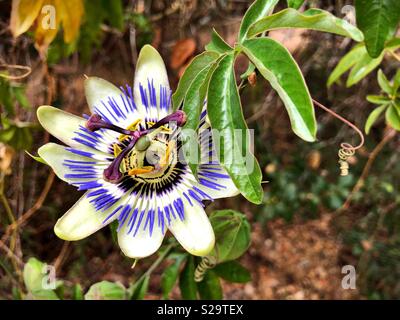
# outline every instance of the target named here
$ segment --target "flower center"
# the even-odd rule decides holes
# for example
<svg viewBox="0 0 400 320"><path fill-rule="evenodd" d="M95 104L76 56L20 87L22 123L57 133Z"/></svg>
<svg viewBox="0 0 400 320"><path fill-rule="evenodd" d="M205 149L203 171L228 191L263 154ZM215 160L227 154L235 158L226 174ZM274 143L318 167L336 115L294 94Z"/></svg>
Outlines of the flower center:
<svg viewBox="0 0 400 320"><path fill-rule="evenodd" d="M153 177L163 173L172 161L171 153L174 148L174 141L170 141L156 137L161 133L171 134L171 130L166 126L173 121L178 127L182 127L186 121L186 115L183 111L179 110L154 123L149 129L141 130L136 130L124 129L112 124L105 122L100 115L94 114L89 118L86 124L87 129L91 131L96 131L100 129L106 129L115 131L121 134L119 141L126 142L122 144L115 143L113 146L114 150L114 158L109 167L105 169L103 175L105 180L114 183L119 183L126 174L132 176ZM129 141L127 145L126 141Z"/></svg>

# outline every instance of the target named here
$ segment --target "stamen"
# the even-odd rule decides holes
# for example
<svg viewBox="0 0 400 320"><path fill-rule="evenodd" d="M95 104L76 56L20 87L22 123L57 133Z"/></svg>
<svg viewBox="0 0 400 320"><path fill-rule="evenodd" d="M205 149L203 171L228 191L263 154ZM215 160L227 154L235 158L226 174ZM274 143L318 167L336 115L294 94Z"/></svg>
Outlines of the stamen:
<svg viewBox="0 0 400 320"><path fill-rule="evenodd" d="M135 145L137 141L144 133L145 132L134 131L131 133L132 139L130 142L127 147L125 147L111 163L110 166L105 169L103 173L103 176L106 181L113 183L117 183L121 180L123 175L122 174L119 169L121 164L121 163L127 154L132 150Z"/></svg>
<svg viewBox="0 0 400 320"><path fill-rule="evenodd" d="M182 127L186 122L187 117L186 116L185 112L181 110L177 110L177 111L169 115L158 121L155 125L151 127L151 129L155 129L167 124L170 122L176 122L177 126Z"/></svg>
<svg viewBox="0 0 400 320"><path fill-rule="evenodd" d="M153 135L158 134L158 131L167 129L163 126L171 122L175 122L181 128L186 122L186 116L185 112L178 110L155 123L150 129L139 131L137 130L133 131L128 129L124 129L112 124L105 122L100 115L96 114L91 115L86 123L86 128L92 132L101 129L109 129L131 137L132 139L127 146L122 151L118 145L114 145L114 159L109 166L104 170L103 175L104 179L109 182L114 183L120 182L123 176L120 170L121 163L129 152L131 151L142 136L149 135L147 140L150 141ZM132 170L127 174L134 175L139 173L151 172L154 167L148 168L137 168L137 170ZM168 163L170 152L169 148L163 160ZM147 147L141 146L141 149L147 149Z"/></svg>
<svg viewBox="0 0 400 320"><path fill-rule="evenodd" d="M94 132L100 129L107 129L115 131L125 135L132 135L134 131L124 129L110 123L105 122L100 115L96 114L92 114L89 118L86 123L86 127L89 131Z"/></svg>

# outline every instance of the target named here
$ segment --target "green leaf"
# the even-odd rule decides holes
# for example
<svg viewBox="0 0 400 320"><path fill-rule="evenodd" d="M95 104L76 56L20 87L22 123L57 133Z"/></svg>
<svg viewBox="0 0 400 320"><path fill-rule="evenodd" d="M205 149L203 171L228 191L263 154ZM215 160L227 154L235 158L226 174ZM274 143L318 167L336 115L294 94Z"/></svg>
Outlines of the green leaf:
<svg viewBox="0 0 400 320"><path fill-rule="evenodd" d="M357 26L364 32L366 46L369 54L372 58L377 58L382 53L384 46L386 40L393 35L400 18L400 1L396 0L356 0L355 2Z"/></svg>
<svg viewBox="0 0 400 320"><path fill-rule="evenodd" d="M24 283L29 293L28 298L38 300L58 300L59 298L53 290L44 288L43 286L47 281L45 277L47 277L47 272L46 263L44 263L35 258L30 258L24 267L23 274Z"/></svg>
<svg viewBox="0 0 400 320"><path fill-rule="evenodd" d="M190 168L193 174L197 177L197 171L200 153L200 149L197 136L190 136L185 133L193 133L197 132L199 126L201 111L203 108L207 94L208 87L211 76L218 64L210 64L203 68L197 75L192 82L187 92L184 100L182 109L186 114L187 118L184 129L189 129L194 131L187 131L183 130L181 137L184 142L182 146L183 153L186 157Z"/></svg>
<svg viewBox="0 0 400 320"><path fill-rule="evenodd" d="M45 274L45 270L46 264L42 262L35 258L30 258L26 264L25 264L23 272L23 277L25 285L29 292L41 290L43 289L42 284L43 278Z"/></svg>
<svg viewBox="0 0 400 320"><path fill-rule="evenodd" d="M194 260L193 256L189 256L186 262L186 264L183 270L180 275L179 281L179 285L181 293L182 298L186 300L196 300L197 298L197 285L195 281L194 280L194 275L195 269Z"/></svg>
<svg viewBox="0 0 400 320"><path fill-rule="evenodd" d="M187 255L183 254L179 254L181 255L177 255L174 262L164 270L164 271L161 278L161 285L164 299L168 299L169 294L173 288L178 278L181 264L183 263Z"/></svg>
<svg viewBox="0 0 400 320"><path fill-rule="evenodd" d="M112 239L114 243L114 244L118 244L118 234L117 229L118 231L119 221L117 220L115 220L109 224L109 226L111 233Z"/></svg>
<svg viewBox="0 0 400 320"><path fill-rule="evenodd" d="M120 30L122 30L124 26L124 22L123 5L122 0L115 0L111 1L107 0L102 0L104 11L111 26Z"/></svg>
<svg viewBox="0 0 400 320"><path fill-rule="evenodd" d="M84 300L84 297L82 288L80 284L76 284L73 286L72 299L75 300Z"/></svg>
<svg viewBox="0 0 400 320"><path fill-rule="evenodd" d="M318 9L309 9L302 13L301 13L294 9L289 8L264 18L253 24L248 31L248 37L253 37L265 31L287 28L303 28L336 34L352 38L356 41L363 41L363 35L360 30L345 20L338 18L326 11Z"/></svg>
<svg viewBox="0 0 400 320"><path fill-rule="evenodd" d="M389 95L391 95L393 89L389 81L384 74L380 68L378 71L378 75L377 80L378 78L378 83L380 87L383 91Z"/></svg>
<svg viewBox="0 0 400 320"><path fill-rule="evenodd" d="M287 0L288 7L296 9L299 9L304 2L306 0Z"/></svg>
<svg viewBox="0 0 400 320"><path fill-rule="evenodd" d="M219 56L218 52L208 51L199 55L194 58L186 69L180 80L176 91L172 96L172 100L174 109L176 109L180 106L183 101L190 86L192 82L199 72L209 65L216 61Z"/></svg>
<svg viewBox="0 0 400 320"><path fill-rule="evenodd" d="M150 275L147 275L145 276L135 283L134 283L130 289L131 293L132 292L130 300L143 300L148 290Z"/></svg>
<svg viewBox="0 0 400 320"><path fill-rule="evenodd" d="M362 80L364 78L380 64L384 56L384 52L377 58L371 58L367 52L363 53L365 54L360 55L358 61L353 67L350 73L346 82L346 87L350 87L355 84Z"/></svg>
<svg viewBox="0 0 400 320"><path fill-rule="evenodd" d="M215 29L214 28L211 37L211 41L205 47L206 50L209 51L214 51L222 54L233 50L233 48L226 43L223 38L219 35Z"/></svg>
<svg viewBox="0 0 400 320"><path fill-rule="evenodd" d="M245 14L242 20L240 27L238 40L240 44L245 40L249 29L252 24L264 17L272 13L275 6L278 2L278 0L256 0L248 9Z"/></svg>
<svg viewBox="0 0 400 320"><path fill-rule="evenodd" d="M286 48L274 40L267 38L260 38L245 41L243 47L245 53L255 65L259 71L270 83L272 87L276 90L283 101L290 118L292 129L299 137L306 141L315 141L317 128L315 118L314 109L309 92L302 74L296 62Z"/></svg>
<svg viewBox="0 0 400 320"><path fill-rule="evenodd" d="M242 74L240 76L241 79L247 79L249 75L250 76L255 70L255 67L253 63L249 62L247 70Z"/></svg>
<svg viewBox="0 0 400 320"><path fill-rule="evenodd" d="M236 261L230 261L220 264L218 264L213 270L218 276L230 282L241 283L245 283L251 281L251 276L250 272Z"/></svg>
<svg viewBox="0 0 400 320"><path fill-rule="evenodd" d="M365 130L366 134L369 134L371 128L384 110L386 109L387 105L383 105L379 107L378 107L371 112L367 119L365 126Z"/></svg>
<svg viewBox="0 0 400 320"><path fill-rule="evenodd" d="M368 102L375 104L379 104L377 105L383 104L387 104L391 102L391 101L388 97L384 96L376 95L368 95L366 98Z"/></svg>
<svg viewBox="0 0 400 320"><path fill-rule="evenodd" d="M398 69L393 79L393 94L396 94L400 86L400 69Z"/></svg>
<svg viewBox="0 0 400 320"><path fill-rule="evenodd" d="M42 290L37 290L33 292L29 292L26 298L26 299L31 300L60 300L59 298L54 291L50 290L40 289Z"/></svg>
<svg viewBox="0 0 400 320"><path fill-rule="evenodd" d="M353 48L344 56L341 59L330 75L328 79L327 84L328 87L332 85L335 82L347 71L357 63L359 59L359 57L366 54L366 50L365 46L361 45L358 45Z"/></svg>
<svg viewBox="0 0 400 320"><path fill-rule="evenodd" d="M39 156L35 156L30 153L29 152L25 150L26 155L27 154L36 161L44 164L48 165L46 161L42 158Z"/></svg>
<svg viewBox="0 0 400 320"><path fill-rule="evenodd" d="M215 234L216 242L213 250L209 255L216 257L218 263L237 259L244 254L250 245L251 240L250 235L250 226L244 214L233 210L221 210L213 212L210 216L210 220Z"/></svg>
<svg viewBox="0 0 400 320"><path fill-rule="evenodd" d="M102 281L92 285L84 296L85 300L125 300L127 297L127 293L125 288L122 284L106 281Z"/></svg>
<svg viewBox="0 0 400 320"><path fill-rule="evenodd" d="M250 151L248 129L243 115L234 72L234 54L229 54L222 58L211 76L208 92L207 103L208 114L212 128L218 130L221 139L217 141L221 144L216 149L221 165L226 169L239 191L250 201L257 204L261 203L263 196L263 191L261 185L262 175L261 170L256 160Z"/></svg>
<svg viewBox="0 0 400 320"><path fill-rule="evenodd" d="M222 300L223 298L223 294L222 289L219 278L218 277L213 271L214 270L208 270L208 271L205 275L203 280L197 284L198 289L199 293L201 299L206 300Z"/></svg>
<svg viewBox="0 0 400 320"><path fill-rule="evenodd" d="M30 109L31 107L30 103L29 102L25 93L25 88L23 87L12 87L12 90L15 98L21 106L22 108L26 109Z"/></svg>
<svg viewBox="0 0 400 320"><path fill-rule="evenodd" d="M399 113L394 105L390 105L388 109L386 111L385 115L387 123L393 128L398 131L400 131L400 117Z"/></svg>

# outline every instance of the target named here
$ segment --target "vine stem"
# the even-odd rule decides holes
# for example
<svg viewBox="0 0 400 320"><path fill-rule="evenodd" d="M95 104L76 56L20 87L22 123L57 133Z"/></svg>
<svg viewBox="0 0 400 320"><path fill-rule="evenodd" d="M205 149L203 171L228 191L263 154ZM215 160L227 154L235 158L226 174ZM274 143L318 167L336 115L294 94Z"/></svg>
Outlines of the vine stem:
<svg viewBox="0 0 400 320"><path fill-rule="evenodd" d="M393 51L391 50L388 51L392 56L394 58L399 62L400 62L400 56Z"/></svg>
<svg viewBox="0 0 400 320"><path fill-rule="evenodd" d="M387 132L383 138L380 142L373 150L370 154L367 162L363 169L362 173L360 177L350 193L342 207L338 211L343 211L349 208L350 204L355 193L357 193L364 185L366 179L375 160L378 155L384 147L389 141L395 137L396 133L395 129L389 128Z"/></svg>
<svg viewBox="0 0 400 320"><path fill-rule="evenodd" d="M1 244L2 248L6 251L11 260L11 262L16 273L20 281L22 281L21 271L18 264L18 259L19 259L14 253L15 248L17 239L17 229L15 229L12 233L10 244L10 248L8 248L2 241ZM10 224L9 226L15 223L15 218L7 198L4 193L4 186L5 182L4 181L5 177L3 173L1 173L0 180L0 195L1 201L4 207L8 217Z"/></svg>
<svg viewBox="0 0 400 320"><path fill-rule="evenodd" d="M136 283L140 283L143 279L151 274L160 264L166 257L168 255L172 248L173 248L177 245L174 243L170 244L169 244L164 251L152 264L149 268L136 282ZM136 264L136 260L134 264L135 266Z"/></svg>
<svg viewBox="0 0 400 320"><path fill-rule="evenodd" d="M19 219L8 226L4 235L1 240L1 241L5 242L10 235L12 231L16 229L19 226L26 222L36 211L40 209L44 201L45 200L54 180L54 174L52 171L49 175L43 190L35 204L22 215Z"/></svg>
<svg viewBox="0 0 400 320"><path fill-rule="evenodd" d="M342 142L341 147L345 149L351 149L355 151L363 146L365 141L364 136L362 132L358 127L348 120L338 114L325 106L319 102L313 99L312 98L313 103L322 109L338 119L350 127L357 132L360 137L360 144L355 147L354 147L347 143L343 143Z"/></svg>

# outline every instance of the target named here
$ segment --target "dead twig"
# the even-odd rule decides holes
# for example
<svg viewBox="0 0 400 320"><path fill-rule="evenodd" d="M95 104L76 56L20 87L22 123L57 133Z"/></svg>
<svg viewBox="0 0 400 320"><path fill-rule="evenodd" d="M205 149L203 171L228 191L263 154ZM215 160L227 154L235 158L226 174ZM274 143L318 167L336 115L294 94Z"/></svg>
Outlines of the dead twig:
<svg viewBox="0 0 400 320"><path fill-rule="evenodd" d="M6 242L12 231L22 225L29 219L33 216L34 213L42 207L43 203L45 200L54 180L54 173L51 171L48 177L45 185L43 190L35 204L29 209L17 220L13 223L8 226L4 235L1 240L1 241Z"/></svg>

